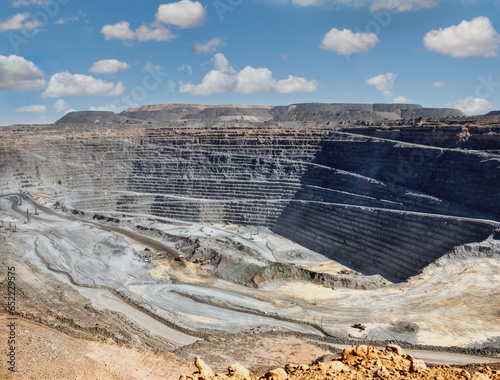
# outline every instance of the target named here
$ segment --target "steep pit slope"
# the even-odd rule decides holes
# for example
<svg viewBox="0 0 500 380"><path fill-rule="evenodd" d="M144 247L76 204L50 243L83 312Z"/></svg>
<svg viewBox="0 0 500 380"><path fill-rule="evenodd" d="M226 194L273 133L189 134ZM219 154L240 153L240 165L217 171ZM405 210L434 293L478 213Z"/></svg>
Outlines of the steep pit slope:
<svg viewBox="0 0 500 380"><path fill-rule="evenodd" d="M388 122L384 125L359 126L360 124L343 128L345 132L374 137L412 143L422 145L446 148L457 148L471 150L488 151L499 154L500 150L500 116L480 116L482 117L464 118L450 120L436 119L430 119L419 122L416 126L407 126L403 121L395 122Z"/></svg>
<svg viewBox="0 0 500 380"><path fill-rule="evenodd" d="M59 202L68 207L87 212L121 215L151 215L178 220L208 223L232 223L270 227L274 231L313 250L368 274L377 273L391 279L406 279L458 245L486 240L498 226L500 179L500 159L494 154L431 147L320 128L260 126L249 123L213 123L191 123L185 126L121 126L114 128L90 124L41 129L39 133L3 134L0 150L3 159L1 191L7 193L20 190L57 194Z"/></svg>
<svg viewBox="0 0 500 380"><path fill-rule="evenodd" d="M272 231L294 240L307 247L330 257L341 258L357 268L362 268L367 264L402 278L417 274L423 267L458 245L482 240L492 233L492 224L483 219L499 220L500 206L498 195L500 188L500 157L483 152L442 149L382 139L369 138L349 133L336 132L326 141L322 142L323 148L302 178L302 186L278 220ZM473 210L484 210L483 216Z"/></svg>

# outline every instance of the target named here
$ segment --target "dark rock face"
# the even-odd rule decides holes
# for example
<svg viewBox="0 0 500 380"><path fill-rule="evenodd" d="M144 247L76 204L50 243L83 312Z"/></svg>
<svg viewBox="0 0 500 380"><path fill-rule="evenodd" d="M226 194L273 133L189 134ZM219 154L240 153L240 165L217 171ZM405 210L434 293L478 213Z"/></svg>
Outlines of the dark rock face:
<svg viewBox="0 0 500 380"><path fill-rule="evenodd" d="M469 218L488 219L499 219L476 211L481 210L487 213L500 214L500 201L497 195L500 191L500 159L481 152L458 151L415 146L386 140L366 138L339 132L331 135L327 141L321 142L323 147L301 179L302 187L296 192L293 200L289 202L272 228L276 232L330 258L341 259L346 263L359 269L367 266L374 266L390 275L405 278L417 274L421 269L458 245L486 239L493 231L493 224L480 220L475 221Z"/></svg>
<svg viewBox="0 0 500 380"><path fill-rule="evenodd" d="M416 144L436 147L456 149L456 148L481 151L488 150L500 150L500 129L496 126L474 126L469 122L446 125L441 125L437 123L430 123L423 126L385 127L386 128L374 127L365 127L361 128L357 127L345 129L346 132L385 139L389 139Z"/></svg>
<svg viewBox="0 0 500 380"><path fill-rule="evenodd" d="M380 139L357 137L339 132L331 139L323 144L324 148L320 154L316 156L315 162L321 165L332 167L382 181L388 183L408 188L479 210L500 214L500 200L498 196L500 189L500 161L497 156L493 157L485 152L442 149L427 147L417 147L413 145ZM482 194L478 197L477 189L488 189L487 194Z"/></svg>

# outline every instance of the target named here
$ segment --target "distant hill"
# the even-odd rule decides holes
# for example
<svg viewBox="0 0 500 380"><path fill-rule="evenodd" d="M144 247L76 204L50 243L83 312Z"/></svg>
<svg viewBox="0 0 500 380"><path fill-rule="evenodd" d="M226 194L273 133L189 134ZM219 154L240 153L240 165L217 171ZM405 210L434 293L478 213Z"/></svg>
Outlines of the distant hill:
<svg viewBox="0 0 500 380"><path fill-rule="evenodd" d="M118 123L125 122L126 118L109 111L75 111L67 114L57 121L56 124L85 124L114 123Z"/></svg>
<svg viewBox="0 0 500 380"><path fill-rule="evenodd" d="M486 116L500 116L500 110L496 111L492 111L485 115Z"/></svg>
<svg viewBox="0 0 500 380"><path fill-rule="evenodd" d="M275 107L269 106L226 105L216 106L190 105L189 104L173 104L169 105L151 105L128 109L119 115L126 117L154 121L190 120L194 119L199 120L240 121L250 121L259 122L271 120L274 116L269 112Z"/></svg>
<svg viewBox="0 0 500 380"><path fill-rule="evenodd" d="M139 122L143 121L152 122L161 122L189 120L204 121L245 121L249 122L288 121L305 122L309 121L326 122L330 121L337 122L370 121L399 120L417 118L446 118L463 117L467 115L460 110L448 108L425 108L420 105L412 104L352 104L305 103L286 106L218 105L220 106L183 104L151 105L128 109L117 115L112 112L93 111L75 112L69 113L59 120L56 124L79 123L91 124L96 123L110 123Z"/></svg>
<svg viewBox="0 0 500 380"><path fill-rule="evenodd" d="M267 121L365 121L396 120L416 118L439 118L462 117L467 115L458 109L425 108L420 105L410 104L339 104L317 103L304 103L285 106L259 106L237 105L206 106L198 105L161 105L145 106L126 110L120 114L126 117L154 121L187 120L218 120L222 121L239 120L262 122Z"/></svg>
<svg viewBox="0 0 500 380"><path fill-rule="evenodd" d="M271 111L279 121L343 121L347 122L354 121L371 121L394 120L417 118L438 118L461 117L466 116L466 114L456 109L425 108L420 105L410 104L330 104L314 103L312 104L297 104L286 107L276 107Z"/></svg>

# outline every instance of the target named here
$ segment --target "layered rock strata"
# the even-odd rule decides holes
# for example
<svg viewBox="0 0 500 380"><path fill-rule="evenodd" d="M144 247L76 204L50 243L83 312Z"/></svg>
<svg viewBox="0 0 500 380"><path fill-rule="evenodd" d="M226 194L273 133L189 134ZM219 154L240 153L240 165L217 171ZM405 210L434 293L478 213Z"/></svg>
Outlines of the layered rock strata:
<svg viewBox="0 0 500 380"><path fill-rule="evenodd" d="M451 149L364 135L357 129L355 133L326 128L262 126L246 123L196 123L155 126L142 124L107 127L100 124L62 124L38 128L29 132L7 130L1 134L0 153L1 193L24 191L58 194L60 203L80 211L124 215L150 215L179 220L209 223L230 223L265 226L275 232L333 259L338 260L366 273L378 273L390 278L405 279L416 274L425 266L460 245L484 240L498 228L500 209L500 157L489 152ZM193 107L214 117L227 111L225 107L213 108ZM195 112L187 107L173 106L167 109L178 114ZM244 108L249 113L276 112L267 108ZM387 109L374 104L371 109Z"/></svg>

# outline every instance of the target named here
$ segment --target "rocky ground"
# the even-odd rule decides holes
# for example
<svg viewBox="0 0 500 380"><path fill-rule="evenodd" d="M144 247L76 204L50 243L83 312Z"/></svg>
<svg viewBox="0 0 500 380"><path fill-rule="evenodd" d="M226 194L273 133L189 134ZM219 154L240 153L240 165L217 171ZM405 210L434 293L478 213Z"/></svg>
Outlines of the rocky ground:
<svg viewBox="0 0 500 380"><path fill-rule="evenodd" d="M7 329L3 328L7 323L7 315L3 312L0 316L0 349L2 353L2 363L0 367L0 379L47 380L65 380L69 379L88 380L92 379L121 380L144 379L154 380L178 378L180 373L192 371L194 367L167 352L156 352L146 349L140 349L114 343L109 339L91 340L78 338L68 335L65 331L45 326L40 323L22 318L16 318L16 373L10 373L4 364L4 352L7 352Z"/></svg>
<svg viewBox="0 0 500 380"><path fill-rule="evenodd" d="M230 365L226 373L214 373L210 367L201 359L197 357L194 362L197 368L196 372L191 375L182 374L179 380L210 380L214 379L255 380L259 379L278 380L334 380L383 379L391 380L408 379L459 380L465 379L476 380L500 379L500 363L493 366L470 366L466 368L452 367L448 365L428 367L425 362L405 353L403 349L396 345L388 345L385 349L381 349L367 346L358 346L345 349L341 356L336 357L332 360L327 357L320 358L317 362L311 365L305 365L287 364L284 368L278 368L268 371L262 376L253 376L250 371L240 364Z"/></svg>
<svg viewBox="0 0 500 380"><path fill-rule="evenodd" d="M105 380L159 380L194 379L198 380L227 379L241 380L258 379L291 380L342 379L408 379L473 380L500 379L500 363L478 364L458 367L442 366L427 366L424 362L404 353L400 347L390 345L385 349L362 346L342 351L315 344L307 343L298 338L281 336L241 334L224 338L215 337L174 352L157 352L114 343L109 339L85 339L77 338L55 328L48 327L38 322L17 317L16 372L12 375L2 366L0 379L47 380L65 380L69 379L88 380L100 379ZM0 329L0 351L6 351L6 329ZM0 313L0 324L4 326L7 322L7 313ZM242 363L228 367L226 363ZM198 358L203 357L208 364Z"/></svg>
<svg viewBox="0 0 500 380"><path fill-rule="evenodd" d="M197 368L191 364L196 356L203 356L214 369L223 370L226 362L236 360L250 368L256 373L262 374L271 368L285 365L291 357L300 362L310 363L318 357L340 352L338 350L305 342L293 336L278 336L250 334L222 337L213 337L199 343L171 352L133 347L128 344L118 344L98 334L94 335L92 339L84 339L68 334L68 330L61 325L49 327L39 322L18 317L16 321L17 328L16 350L16 374L10 374L4 366L0 367L0 379L47 380L65 380L69 379L88 380L103 379L129 380L136 379L145 380L178 379L181 374L194 372ZM7 329L1 327L0 332L0 352L6 352ZM0 326L6 325L8 314L0 313Z"/></svg>

